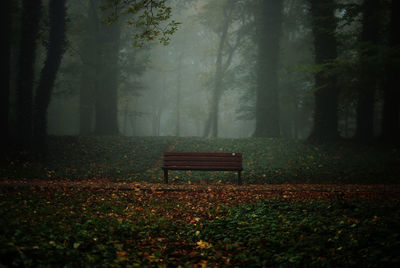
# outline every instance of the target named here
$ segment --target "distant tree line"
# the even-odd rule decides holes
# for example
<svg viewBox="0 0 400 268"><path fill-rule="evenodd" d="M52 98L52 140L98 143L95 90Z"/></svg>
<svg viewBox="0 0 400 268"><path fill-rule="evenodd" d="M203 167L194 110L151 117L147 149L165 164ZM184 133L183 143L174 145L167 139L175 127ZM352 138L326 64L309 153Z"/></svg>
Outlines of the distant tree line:
<svg viewBox="0 0 400 268"><path fill-rule="evenodd" d="M198 20L217 37L214 63L204 84L210 90L209 107L205 109L204 123L203 136L219 137L221 100L227 90L239 90L243 92L240 107L236 107L240 120L255 120L254 137L307 138L311 143L337 140L342 137L365 141L379 139L389 142L398 142L400 131L400 98L399 81L396 77L399 67L399 38L397 28L399 1L389 0L221 0L188 1L146 0L141 1L109 0L48 0L44 6L41 0L17 1L5 0L3 7L4 35L7 39L4 55L3 89L1 93L1 124L7 137L2 141L6 144L15 143L22 149L45 148L47 133L47 113L64 53L69 45L79 56L79 65L68 57L74 67L64 73L75 73L79 106L79 134L116 135L120 133L118 122L118 93L130 73L142 74L144 70L138 62L123 63L122 42L127 38L122 21L136 29L134 34L136 45L143 46L145 41L158 40L166 45L177 28L178 22L169 21L172 13L170 3L180 3L180 10L198 5ZM182 64L185 55L180 45L172 53L177 61L176 135L180 136ZM66 37L71 13L81 14L71 35ZM159 122L153 133L160 133L161 108L154 120ZM15 106L11 110L10 98L15 94ZM130 111L124 108L125 126ZM81 10L68 13L67 7ZM162 21L168 21L165 28L159 27Z"/></svg>
<svg viewBox="0 0 400 268"><path fill-rule="evenodd" d="M206 124L204 135L218 136L218 103L224 87L220 81L226 81L228 70L218 71L223 58L230 59L229 51L234 47L233 43L225 40L247 39L251 52L243 45L242 49L237 49L236 53L246 54L248 58L241 63L252 71L247 74L248 79L247 86L249 92L244 98L244 103L250 99L250 105L243 105L241 112L243 118L255 120L254 137L283 137L296 138L302 127L307 125L299 114L305 109L311 110L312 124L308 133L308 141L319 142L337 140L344 136L348 138L349 121L354 118L354 138L361 141L370 141L378 137L373 133L379 132L379 139L391 142L397 141L399 136L400 114L399 81L393 78L399 67L399 46L396 26L399 1L379 0L350 1L326 0L304 0L300 1L260 0L247 1L236 0L232 1L219 1L221 13L218 28L221 44L216 62L215 88L210 117ZM304 62L303 54L307 54L304 44L311 45L312 62ZM313 94L314 104L307 106L306 90L299 90L302 86ZM209 1L205 14L215 14L216 5ZM237 69L236 76L240 76L245 68ZM225 33L229 27L233 28L227 38ZM286 115L289 106L293 107L290 116ZM379 104L383 107L380 112L377 108ZM344 128L345 135L339 133ZM302 119L302 123L294 122Z"/></svg>
<svg viewBox="0 0 400 268"><path fill-rule="evenodd" d="M67 27L68 21L67 4L74 0L49 0L45 6L41 0L32 0L16 1L6 0L3 10L6 42L2 96L1 124L4 128L5 137L2 141L4 145L12 143L25 150L45 150L47 133L47 113L59 68L67 45ZM101 135L119 133L117 119L117 80L119 75L118 64L119 56L120 24L118 19L123 13L128 19L128 23L138 29L134 39L137 45L142 45L144 41L157 40L165 44L169 42L169 37L176 29L177 23L173 21L162 29L158 26L161 21L168 20L171 15L171 9L165 4L166 0L154 0L134 1L88 0L79 2L85 9L87 16L82 24L87 33L79 40L81 56L85 66L81 73L80 104L80 122L81 134L95 133ZM16 70L14 122L10 122L10 74ZM43 64L38 64L39 40L46 49L46 54ZM17 48L16 56L17 60L11 58L13 48ZM40 75L36 75L38 65L41 67ZM135 16L140 12L142 16ZM12 60L17 63L11 65Z"/></svg>

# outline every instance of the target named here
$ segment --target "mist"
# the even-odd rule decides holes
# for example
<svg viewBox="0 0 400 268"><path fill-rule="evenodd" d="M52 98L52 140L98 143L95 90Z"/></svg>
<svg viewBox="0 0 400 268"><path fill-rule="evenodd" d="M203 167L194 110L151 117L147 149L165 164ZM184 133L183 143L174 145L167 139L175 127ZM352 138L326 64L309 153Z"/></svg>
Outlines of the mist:
<svg viewBox="0 0 400 268"><path fill-rule="evenodd" d="M2 137L0 141L0 267L360 267L400 267L400 186L400 86L398 76L400 63L399 0L24 0L4 0L2 4L4 38L0 121Z"/></svg>
<svg viewBox="0 0 400 268"><path fill-rule="evenodd" d="M51 135L112 135L137 136L223 137L232 138L264 137L319 141L345 139L367 140L392 139L398 131L398 100L393 104L386 99L392 98L391 84L387 48L391 48L390 25L390 7L384 4L378 7L359 1L339 1L335 7L328 7L308 1L284 1L277 3L250 1L169 1L164 8L169 17L156 17L146 26L134 26L142 11L132 14L117 4L114 12L107 1L97 3L69 0L66 4L65 49L52 87L46 112L47 133ZM36 39L33 85L39 84L40 74L46 63L46 52L51 26L44 6L43 15L38 23L40 31ZM11 136L16 136L23 115L18 102L18 71L12 72L9 109L7 119ZM21 64L18 60L22 37L13 33L11 51L11 68L16 69ZM12 16L14 31L22 30L20 4L16 2ZM375 25L369 22L368 16L379 16L379 23ZM328 13L330 18L321 19L317 14ZM318 29L318 25L324 25L325 30ZM322 31L330 31L325 37Z"/></svg>
<svg viewBox="0 0 400 268"><path fill-rule="evenodd" d="M137 30L125 23L126 18L121 17L117 23L120 28L118 58L118 90L117 107L118 133L125 136L207 136L236 138L253 137L256 126L256 101L257 91L258 47L255 4L247 5L239 1L233 5L220 1L215 2L199 1L180 2L176 1L170 3L173 11L170 19L179 22L178 29L171 37L168 46L156 41L143 43L141 47L135 47L133 37ZM279 60L273 68L280 85L277 103L279 110L272 120L279 124L279 136L291 139L304 139L308 137L312 123L312 96L313 82L312 75L303 71L295 71L296 67L313 63L311 29L306 30L308 14L304 3L290 4L282 10L280 48L275 53L279 53ZM69 43L61 65L48 113L48 133L52 135L65 135L96 134L94 114L88 122L88 131L78 123L83 120L80 116L79 101L83 83L80 70L94 68L83 59L97 56L84 55L80 50L88 30L81 26L89 18L82 17L84 7L71 1L69 8L72 18L67 29L67 38L80 39L75 43ZM292 13L297 13L298 21L291 21ZM300 56L296 51L299 46L304 47ZM299 12L298 7L305 9ZM229 5L229 11L224 10Z"/></svg>

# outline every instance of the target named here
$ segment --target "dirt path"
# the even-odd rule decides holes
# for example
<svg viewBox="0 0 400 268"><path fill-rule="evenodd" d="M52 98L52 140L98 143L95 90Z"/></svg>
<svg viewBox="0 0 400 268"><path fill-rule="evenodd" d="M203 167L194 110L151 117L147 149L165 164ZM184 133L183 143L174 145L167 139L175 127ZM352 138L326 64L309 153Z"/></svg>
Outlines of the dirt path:
<svg viewBox="0 0 400 268"><path fill-rule="evenodd" d="M302 199L310 198L313 199L347 199L352 198L375 199L385 199L389 200L396 199L400 199L400 185L371 185L349 184L253 184L239 186L232 184L213 183L209 184L204 183L194 184L183 183L179 184L165 184L141 182L113 182L107 179L88 180L84 181L56 180L35 180L13 179L2 179L0 182L0 191L15 190L22 188L31 188L45 190L83 190L142 191L155 193L174 192L213 192L230 192L235 193L246 192L246 194L262 195L272 197L295 198L302 197Z"/></svg>
<svg viewBox="0 0 400 268"><path fill-rule="evenodd" d="M150 169L158 169L162 166L163 162L163 154L161 154L159 158L155 161L154 162ZM169 152L173 151L176 146L178 142L176 141L172 141L174 142L171 142L165 151L168 152Z"/></svg>

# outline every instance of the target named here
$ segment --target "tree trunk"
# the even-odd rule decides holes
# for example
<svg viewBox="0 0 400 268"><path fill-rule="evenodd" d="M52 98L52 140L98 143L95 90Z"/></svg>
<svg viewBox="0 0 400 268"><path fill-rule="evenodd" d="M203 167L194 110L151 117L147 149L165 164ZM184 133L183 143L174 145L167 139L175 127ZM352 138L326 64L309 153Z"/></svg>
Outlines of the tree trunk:
<svg viewBox="0 0 400 268"><path fill-rule="evenodd" d="M123 120L122 133L124 136L128 136L127 130L128 114L129 113L128 104L131 102L127 101L125 104L124 109Z"/></svg>
<svg viewBox="0 0 400 268"><path fill-rule="evenodd" d="M392 50L392 52L388 60L386 68L387 76L386 84L384 90L384 98L383 117L382 132L381 136L384 141L392 143L394 142L398 143L400 135L400 85L398 75L400 71L399 67L400 57L398 50L396 51L396 47L398 48L400 44L400 37L398 33L399 17L400 1L396 0L392 0L391 15L389 37L389 45Z"/></svg>
<svg viewBox="0 0 400 268"><path fill-rule="evenodd" d="M178 66L177 85L177 91L176 110L176 123L175 136L179 137L181 133L181 127L180 123L181 123L180 117L181 117L180 113L181 109L181 83L182 77L181 79L182 73L182 69L181 71L183 58L183 53L180 53L178 61Z"/></svg>
<svg viewBox="0 0 400 268"><path fill-rule="evenodd" d="M3 52L4 53L3 57L3 89L0 94L1 104L0 126L2 126L4 137L1 141L1 143L3 146L8 144L9 132L9 124L8 120L9 116L9 112L10 82L10 65L11 43L12 13L12 0L6 0L3 4L3 22L4 28L5 46Z"/></svg>
<svg viewBox="0 0 400 268"><path fill-rule="evenodd" d="M131 136L135 136L137 135L137 131L136 116L135 114L131 114L129 118L130 120L131 132Z"/></svg>
<svg viewBox="0 0 400 268"><path fill-rule="evenodd" d="M94 80L94 76L90 75L91 71L86 67L85 68L83 68L87 70L83 70L81 76L79 102L79 131L80 135L88 135L92 133L93 129L94 105L94 94L93 81L89 81L90 76Z"/></svg>
<svg viewBox="0 0 400 268"><path fill-rule="evenodd" d="M257 85L256 114L255 118L256 122L254 137L280 137L279 111L279 101L278 90L279 92L278 77L279 56L280 48L280 41L282 30L282 15L283 1L279 0L266 0L260 2L260 6L257 11L256 16L256 24L258 52Z"/></svg>
<svg viewBox="0 0 400 268"><path fill-rule="evenodd" d="M211 100L211 106L210 113L205 125L205 130L203 136L207 136L211 133L211 137L218 137L218 128L219 108L219 104L222 93L223 75L223 54L226 41L227 43L228 34L228 30L231 23L231 18L234 7L229 5L231 4L227 0L224 12L224 20L221 32L217 54L215 75L214 79L213 96ZM230 57L229 61L232 59ZM228 65L229 63L224 65Z"/></svg>
<svg viewBox="0 0 400 268"><path fill-rule="evenodd" d="M111 25L101 24L99 34L98 43L100 46L100 54L98 55L100 62L96 80L95 91L96 96L95 101L95 133L101 135L115 135L119 134L118 125L118 112L117 93L118 89L119 61L120 31L120 25L118 20Z"/></svg>
<svg viewBox="0 0 400 268"><path fill-rule="evenodd" d="M163 111L165 107L164 106L163 100L164 100L166 96L167 84L167 77L166 73L163 73L163 86L161 98L162 100L159 104L157 110L157 126L158 132L157 136L160 136L161 134L161 127L162 117Z"/></svg>
<svg viewBox="0 0 400 268"><path fill-rule="evenodd" d="M379 23L378 12L380 7L379 0L364 0L363 5L363 21L362 19L363 29L360 38L361 44L365 45L360 54L360 66L361 70L360 79L360 86L358 94L358 98L356 122L356 139L361 140L369 140L373 138L374 101L377 81L376 65L372 58L377 56L377 47L379 39Z"/></svg>
<svg viewBox="0 0 400 268"><path fill-rule="evenodd" d="M212 119L212 113L210 112L208 116L204 126L203 137L207 137L209 134L211 129Z"/></svg>
<svg viewBox="0 0 400 268"><path fill-rule="evenodd" d="M339 91L337 85L337 75L329 73L326 66L323 71L318 72L315 76L315 91L314 125L308 141L315 142L321 142L339 139L338 126L338 99ZM335 9L335 0L310 0L311 7L312 29L314 37L315 63L319 65L329 63L337 58L337 42L335 36L335 32L337 23L334 15Z"/></svg>
<svg viewBox="0 0 400 268"><path fill-rule="evenodd" d="M27 1L23 1L22 14L21 18L22 20L20 45L19 68L17 90L17 138L20 148L28 149L31 143L32 135L32 119L33 97L34 66L36 57L37 39L39 31L39 24L41 13L41 0L31 0Z"/></svg>
<svg viewBox="0 0 400 268"><path fill-rule="evenodd" d="M100 20L97 13L99 8L97 4L95 4L93 0L90 0L88 8L88 16L86 20L84 38L81 45L80 50L81 59L83 63L81 73L79 104L79 131L80 135L88 135L93 133L95 94L94 87L96 79L96 72L99 67L98 49L99 45L97 41Z"/></svg>
<svg viewBox="0 0 400 268"><path fill-rule="evenodd" d="M355 138L360 141L367 141L373 139L373 127L375 95L375 91L376 81L371 81L370 77L368 78L363 78L366 80L360 81L363 85L359 90L358 95L358 100L356 112L356 131ZM367 84L368 79L372 84Z"/></svg>
<svg viewBox="0 0 400 268"><path fill-rule="evenodd" d="M220 77L216 79L214 93L213 101L212 102L211 124L212 132L212 137L216 138L217 136L218 138L219 116L219 106L222 93L222 88L221 90L222 84L222 74L218 76Z"/></svg>
<svg viewBox="0 0 400 268"><path fill-rule="evenodd" d="M220 41L217 58L216 65L216 70L214 84L213 94L210 118L210 126L212 130L211 136L215 138L218 137L218 128L219 110L219 106L220 100L222 93L222 83L223 79L222 62L223 51L224 45L226 41L228 28L229 28L229 23L227 19L223 31Z"/></svg>
<svg viewBox="0 0 400 268"><path fill-rule="evenodd" d="M47 133L47 110L50 103L52 91L53 89L57 74L65 50L66 38L66 5L65 7L66 0L51 0L49 4L49 15L50 27L49 40L47 48L47 54L43 69L41 71L39 83L35 96L34 123L34 139L39 149L44 149Z"/></svg>

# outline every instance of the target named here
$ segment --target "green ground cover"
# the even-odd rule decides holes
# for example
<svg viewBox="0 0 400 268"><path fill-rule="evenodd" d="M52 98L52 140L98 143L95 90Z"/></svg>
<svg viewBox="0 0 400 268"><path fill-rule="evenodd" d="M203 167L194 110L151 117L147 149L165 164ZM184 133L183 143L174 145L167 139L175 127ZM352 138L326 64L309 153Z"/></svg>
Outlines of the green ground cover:
<svg viewBox="0 0 400 268"><path fill-rule="evenodd" d="M155 160L159 158L163 152L171 142L170 137L162 138L142 137L138 138L115 136L94 137L66 136L51 136L49 139L48 152L48 156L29 155L23 152L13 152L6 155L1 158L1 163L0 176L3 177L36 179L67 179L78 180L90 178L130 178L136 174L144 172L151 167Z"/></svg>
<svg viewBox="0 0 400 268"><path fill-rule="evenodd" d="M243 177L245 183L398 183L400 171L400 151L398 147L383 146L378 144L364 145L342 142L323 145L313 145L298 141L291 141L279 139L230 139L155 137L80 137L65 136L50 138L49 147L49 154L45 157L39 157L15 152L4 155L0 158L0 177L18 178L59 179L71 179L78 180L90 178L107 178L119 181L137 181L162 182L161 156L171 143L176 143L173 151L184 151L239 152L243 153L244 168ZM172 171L170 177L172 182L204 181L209 182L236 182L236 175L232 172L186 172Z"/></svg>
<svg viewBox="0 0 400 268"><path fill-rule="evenodd" d="M267 139L263 138L251 139L212 139L193 138L179 140L175 151L212 151L239 152L243 153L244 181L251 183L398 183L400 171L400 151L395 147L382 147L378 145L364 145L341 142L323 145L316 145L308 144L302 141L292 141L280 139ZM223 181L230 180L235 181L236 177L231 173L223 176ZM221 178L221 172L211 173L206 177Z"/></svg>
<svg viewBox="0 0 400 268"><path fill-rule="evenodd" d="M281 265L331 267L361 266L366 267L394 267L400 265L400 218L399 201L333 200L327 201L315 200L257 199L251 192L246 195L229 192L190 191L184 192L102 191L75 191L22 189L18 190L1 189L0 197L0 266L51 267L119 267L190 266L197 265L203 267L226 266L277 267Z"/></svg>
<svg viewBox="0 0 400 268"><path fill-rule="evenodd" d="M368 186L369 194L341 193L331 184L332 194L321 192L309 186L297 192L259 192L263 185L252 185L244 190L223 183L236 182L236 174L229 172L170 172L170 179L176 185L203 182L197 187L164 191L156 190L147 184L147 190L96 190L88 188L72 189L50 186L54 179L88 180L93 183L106 179L122 182L162 182L161 155L165 150L184 151L242 152L244 161L244 183L359 183L369 184L398 183L400 171L400 148L378 145L359 145L343 142L317 146L301 142L276 139L216 139L157 137L51 137L47 157L12 151L0 157L0 176L6 182L15 179L40 179L37 187L8 188L6 183L0 189L0 266L53 267L89 267L98 266L113 267L196 266L200 267L229 266L307 266L328 267L337 266L394 267L400 265L400 218L399 201L392 192L391 198L373 193L373 186ZM282 196L276 200L271 196ZM372 199L367 201L359 197Z"/></svg>

